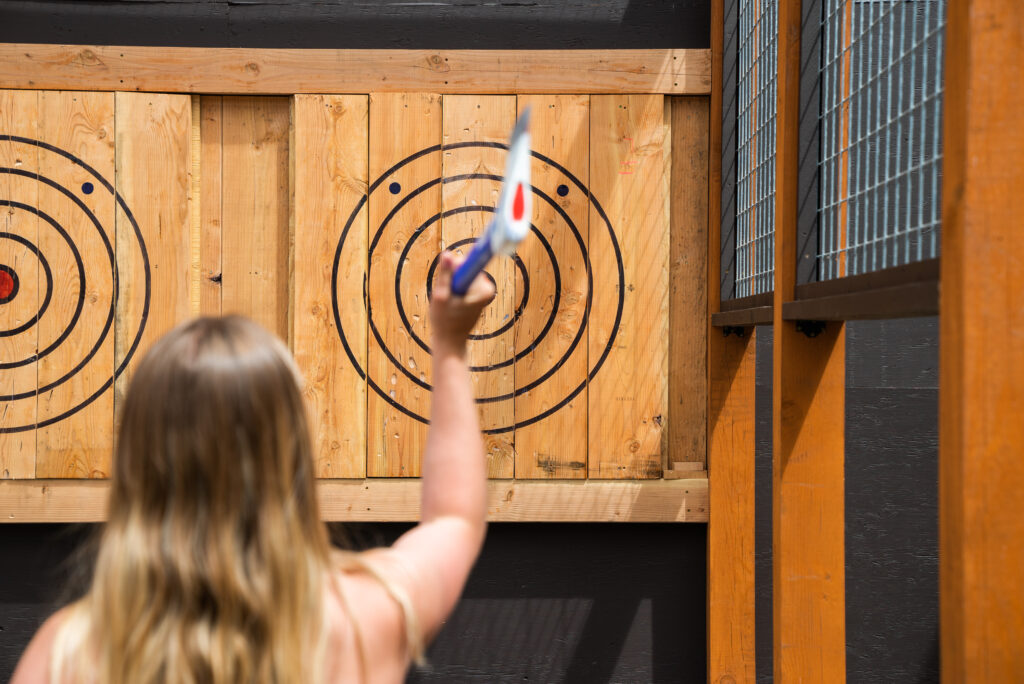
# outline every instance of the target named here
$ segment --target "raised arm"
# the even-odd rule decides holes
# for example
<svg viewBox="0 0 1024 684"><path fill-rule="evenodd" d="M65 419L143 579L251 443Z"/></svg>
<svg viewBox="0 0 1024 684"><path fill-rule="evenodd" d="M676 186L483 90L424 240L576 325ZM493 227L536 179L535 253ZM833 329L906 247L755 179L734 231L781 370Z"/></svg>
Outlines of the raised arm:
<svg viewBox="0 0 1024 684"><path fill-rule="evenodd" d="M494 297L494 286L483 276L478 277L464 297L454 296L450 290L452 274L457 263L452 254L444 253L440 262L431 302L433 369L432 415L422 467L422 503L420 524L401 537L390 550L377 553L377 567L407 589L425 639L429 641L455 606L482 545L486 526L486 466L483 444L466 355L466 341L481 312Z"/></svg>

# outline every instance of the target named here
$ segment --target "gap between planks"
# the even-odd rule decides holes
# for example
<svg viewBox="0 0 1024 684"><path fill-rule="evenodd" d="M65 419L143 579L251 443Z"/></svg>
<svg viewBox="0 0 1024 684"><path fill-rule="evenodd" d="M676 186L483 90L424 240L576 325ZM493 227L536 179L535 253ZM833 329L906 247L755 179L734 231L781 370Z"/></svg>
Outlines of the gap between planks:
<svg viewBox="0 0 1024 684"><path fill-rule="evenodd" d="M710 49L554 50L379 50L204 48L0 43L0 88L145 91L229 94L257 94L411 92L494 94L531 93L706 94L710 92Z"/></svg>
<svg viewBox="0 0 1024 684"><path fill-rule="evenodd" d="M549 482L543 481L488 481L488 520L493 522L510 521L550 522L707 522L709 514L707 478L670 480ZM97 522L104 520L109 480L0 480L0 522ZM406 522L419 520L421 480L402 478L349 480L319 480L318 485L322 518L327 521L382 522Z"/></svg>

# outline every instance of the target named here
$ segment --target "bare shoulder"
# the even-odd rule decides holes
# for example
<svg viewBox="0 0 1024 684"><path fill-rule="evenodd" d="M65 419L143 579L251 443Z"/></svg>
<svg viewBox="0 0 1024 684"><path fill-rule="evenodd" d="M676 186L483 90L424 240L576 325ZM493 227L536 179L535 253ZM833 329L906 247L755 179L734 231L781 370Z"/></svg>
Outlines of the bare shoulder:
<svg viewBox="0 0 1024 684"><path fill-rule="evenodd" d="M388 592L380 580L365 570L353 568L334 572L334 580L342 596L328 592L327 610L334 646L342 657L338 664L344 672L357 661L359 644L356 637L357 629L367 666L366 682L402 681L409 663L405 642L405 619L401 609ZM383 560L371 552L360 555L360 560L379 571ZM386 580L391 580L384 569L383 575Z"/></svg>
<svg viewBox="0 0 1024 684"><path fill-rule="evenodd" d="M49 678L50 657L54 641L57 633L67 616L68 607L59 610L47 619L34 636L19 662L10 684L33 684L39 682L47 682Z"/></svg>

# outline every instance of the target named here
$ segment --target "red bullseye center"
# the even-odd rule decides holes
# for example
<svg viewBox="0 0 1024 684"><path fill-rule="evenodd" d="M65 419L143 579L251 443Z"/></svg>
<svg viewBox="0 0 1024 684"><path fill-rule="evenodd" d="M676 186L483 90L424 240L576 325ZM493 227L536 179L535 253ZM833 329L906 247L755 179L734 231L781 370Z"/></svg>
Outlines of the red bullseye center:
<svg viewBox="0 0 1024 684"><path fill-rule="evenodd" d="M6 300L13 294L15 287L15 281L13 276L6 270L0 269L0 300Z"/></svg>

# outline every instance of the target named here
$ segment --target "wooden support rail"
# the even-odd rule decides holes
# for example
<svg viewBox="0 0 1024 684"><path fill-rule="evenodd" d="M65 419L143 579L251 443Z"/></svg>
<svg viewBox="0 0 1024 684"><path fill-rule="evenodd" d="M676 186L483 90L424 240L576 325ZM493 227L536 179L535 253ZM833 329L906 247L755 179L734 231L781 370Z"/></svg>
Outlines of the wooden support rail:
<svg viewBox="0 0 1024 684"><path fill-rule="evenodd" d="M89 90L147 91L223 94L256 94L412 92L494 94L507 93L619 93L708 94L710 87L710 50L691 49L577 50L386 50L208 48L63 45L0 43L0 88L78 90L86 83Z"/></svg>
<svg viewBox="0 0 1024 684"><path fill-rule="evenodd" d="M797 255L798 151L801 0L782 0L779 4L779 30L776 205L773 372L773 602L774 672L776 684L795 682L844 682L846 677L844 527L844 438L845 324L829 323L820 334L810 338L783 317L784 306L795 298Z"/></svg>
<svg viewBox="0 0 1024 684"><path fill-rule="evenodd" d="M721 251L721 204L722 86L724 11L723 0L712 0L712 90L710 111L709 198L707 290L708 315L707 336L709 381L707 421L709 482L715 482L708 495L715 500L717 511L709 520L707 550L707 622L708 682L713 684L755 681L754 457L755 453L755 338L752 327L749 334L725 336L710 322L720 309Z"/></svg>
<svg viewBox="0 0 1024 684"><path fill-rule="evenodd" d="M488 521L569 522L583 521L620 522L706 522L708 518L708 482L706 478L636 481L561 481L493 480L488 482ZM109 480L0 480L0 522L97 522L104 519ZM386 522L411 522L419 519L421 480L408 478L318 480L321 514L325 521Z"/></svg>
<svg viewBox="0 0 1024 684"><path fill-rule="evenodd" d="M1024 209L1024 127L1024 4L1017 0L949 0L945 84L940 343L940 414L939 449L941 670L943 682L1018 682L1024 672L1024 497L1024 315L1024 242L1022 236Z"/></svg>

